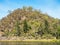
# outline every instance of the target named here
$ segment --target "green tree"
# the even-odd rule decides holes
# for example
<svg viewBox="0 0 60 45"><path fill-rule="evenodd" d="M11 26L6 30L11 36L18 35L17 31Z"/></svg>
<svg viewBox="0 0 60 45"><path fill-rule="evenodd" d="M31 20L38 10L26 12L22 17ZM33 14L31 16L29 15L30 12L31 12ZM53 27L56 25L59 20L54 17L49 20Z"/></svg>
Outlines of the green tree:
<svg viewBox="0 0 60 45"><path fill-rule="evenodd" d="M4 30L4 35L7 37L11 34L9 30Z"/></svg>
<svg viewBox="0 0 60 45"><path fill-rule="evenodd" d="M56 34L56 39L59 39L60 37L60 26L58 26Z"/></svg>
<svg viewBox="0 0 60 45"><path fill-rule="evenodd" d="M31 12L33 8L31 6L26 9Z"/></svg>
<svg viewBox="0 0 60 45"><path fill-rule="evenodd" d="M49 24L47 20L45 20L45 33L50 33L49 28Z"/></svg>
<svg viewBox="0 0 60 45"><path fill-rule="evenodd" d="M41 38L42 37L44 33L44 29L42 24L41 23L38 29L38 32L37 32L40 36L41 34Z"/></svg>
<svg viewBox="0 0 60 45"><path fill-rule="evenodd" d="M15 31L16 29L16 36L20 36L21 32L20 25L19 27L20 23L18 19L16 22Z"/></svg>
<svg viewBox="0 0 60 45"><path fill-rule="evenodd" d="M26 11L27 9L27 7L25 6L23 6L23 10Z"/></svg>
<svg viewBox="0 0 60 45"><path fill-rule="evenodd" d="M51 31L52 36L56 37L57 35L56 36L57 33L57 28L58 30L57 26L58 28L57 23L54 23L53 26L54 29L52 30Z"/></svg>
<svg viewBox="0 0 60 45"><path fill-rule="evenodd" d="M26 18L24 21L24 26L23 27L24 33L27 33L28 32L30 27L28 26Z"/></svg>

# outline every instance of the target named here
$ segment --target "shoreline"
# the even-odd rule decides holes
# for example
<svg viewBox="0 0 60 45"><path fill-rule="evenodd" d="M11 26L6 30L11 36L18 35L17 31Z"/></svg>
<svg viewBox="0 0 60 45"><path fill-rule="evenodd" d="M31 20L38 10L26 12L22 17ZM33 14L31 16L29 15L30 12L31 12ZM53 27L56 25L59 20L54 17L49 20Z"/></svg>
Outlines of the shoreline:
<svg viewBox="0 0 60 45"><path fill-rule="evenodd" d="M47 39L35 40L30 39L28 40L0 40L0 42L6 42L4 41L8 42L7 41L13 42L11 41L27 41L25 42L30 41L28 42L33 41L41 42L39 41L44 42L53 42L58 41L59 43L60 40L56 39Z"/></svg>

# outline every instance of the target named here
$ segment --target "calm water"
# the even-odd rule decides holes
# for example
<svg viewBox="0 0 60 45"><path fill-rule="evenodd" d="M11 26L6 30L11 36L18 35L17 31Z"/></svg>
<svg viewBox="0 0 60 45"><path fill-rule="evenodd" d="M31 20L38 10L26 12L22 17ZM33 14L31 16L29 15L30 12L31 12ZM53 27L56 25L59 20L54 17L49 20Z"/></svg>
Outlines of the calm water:
<svg viewBox="0 0 60 45"><path fill-rule="evenodd" d="M32 42L24 41L9 41L11 42L7 41L2 41L1 43L0 41L0 45L60 45L60 42L42 42L34 41L36 42L30 41Z"/></svg>

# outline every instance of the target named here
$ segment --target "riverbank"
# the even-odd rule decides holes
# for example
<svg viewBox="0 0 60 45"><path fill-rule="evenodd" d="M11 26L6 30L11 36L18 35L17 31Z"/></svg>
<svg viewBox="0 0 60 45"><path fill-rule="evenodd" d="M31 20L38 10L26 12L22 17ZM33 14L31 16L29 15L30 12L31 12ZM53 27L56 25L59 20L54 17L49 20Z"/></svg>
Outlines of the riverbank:
<svg viewBox="0 0 60 45"><path fill-rule="evenodd" d="M32 41L43 42L57 42L55 41L59 42L60 40L54 39L43 39L37 40L31 39L28 39L24 40L0 40L0 42L5 41L30 41L28 42Z"/></svg>
<svg viewBox="0 0 60 45"><path fill-rule="evenodd" d="M31 39L29 40L25 39L27 40L0 40L0 45L60 45L60 40L54 39L47 39L35 40Z"/></svg>

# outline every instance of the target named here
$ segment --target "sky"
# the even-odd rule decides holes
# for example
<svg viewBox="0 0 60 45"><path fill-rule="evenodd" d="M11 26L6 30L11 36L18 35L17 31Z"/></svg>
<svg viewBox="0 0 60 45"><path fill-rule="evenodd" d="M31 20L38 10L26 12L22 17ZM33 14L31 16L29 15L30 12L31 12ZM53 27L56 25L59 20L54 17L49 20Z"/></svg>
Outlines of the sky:
<svg viewBox="0 0 60 45"><path fill-rule="evenodd" d="M46 13L50 16L55 18L59 18L60 20L60 0L0 0L0 19L1 19L6 16L7 16L9 12L7 11L10 10L11 11L18 8L22 8L24 6L28 6L26 7L31 6L35 9L41 10L43 13Z"/></svg>

